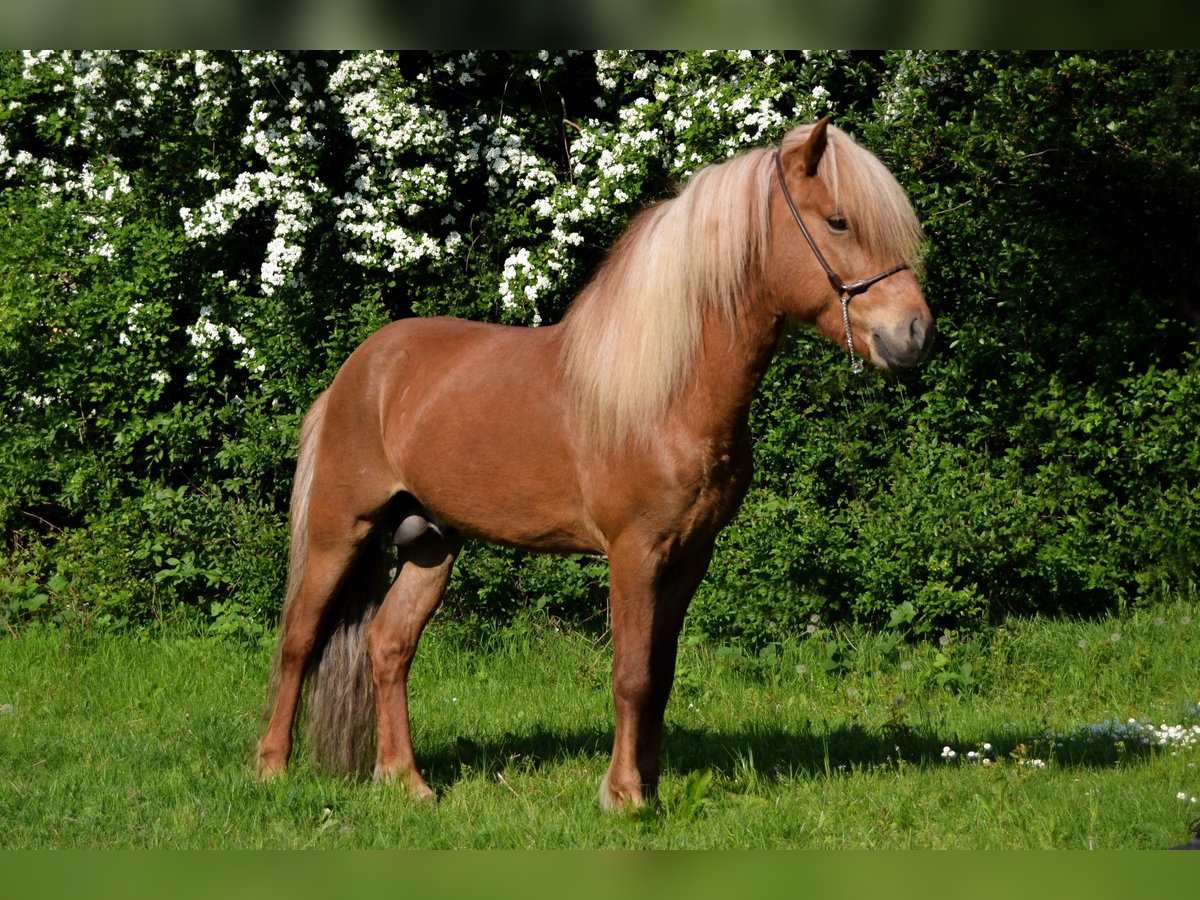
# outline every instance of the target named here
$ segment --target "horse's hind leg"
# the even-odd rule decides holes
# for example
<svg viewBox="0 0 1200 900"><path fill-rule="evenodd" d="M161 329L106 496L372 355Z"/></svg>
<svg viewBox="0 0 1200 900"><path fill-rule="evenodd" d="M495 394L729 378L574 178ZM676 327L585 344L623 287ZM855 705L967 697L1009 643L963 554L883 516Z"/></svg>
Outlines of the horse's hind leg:
<svg viewBox="0 0 1200 900"><path fill-rule="evenodd" d="M336 597L371 534L371 524L365 521L354 521L339 529L310 537L297 591L288 604L283 617L278 662L278 680L271 718L258 746L256 765L260 777L271 777L285 770L291 753L293 726L306 672L310 667L327 608Z"/></svg>
<svg viewBox="0 0 1200 900"><path fill-rule="evenodd" d="M408 675L422 631L439 604L449 579L455 559L462 545L462 539L452 534L444 537L430 531L401 550L399 573L367 633L367 644L371 660L375 691L378 737L375 776L379 780L404 782L413 798L430 802L435 796L418 772L411 740L407 692Z"/></svg>

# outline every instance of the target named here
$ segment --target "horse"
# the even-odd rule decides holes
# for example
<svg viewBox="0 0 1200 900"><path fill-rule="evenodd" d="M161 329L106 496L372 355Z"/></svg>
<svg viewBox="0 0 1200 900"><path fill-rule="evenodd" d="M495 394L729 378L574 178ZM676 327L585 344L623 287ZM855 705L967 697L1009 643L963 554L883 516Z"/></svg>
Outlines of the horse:
<svg viewBox="0 0 1200 900"><path fill-rule="evenodd" d="M401 319L381 327L354 350L303 419L291 502L289 573L256 768L265 779L286 771L303 691L314 759L334 771L367 770L374 721L374 778L402 786L418 801L437 799L419 772L411 741L407 681L420 636L440 602L466 537L536 552L603 554L608 560L615 739L598 798L605 809L631 808L656 801L664 720L685 612L709 565L717 535L736 513L752 478L749 408L789 320L799 321L884 371L915 365L927 355L934 324L917 279L923 233L906 193L879 159L825 119L791 129L777 146L757 147L699 170L671 197L638 212L557 324L524 328L441 317ZM879 273L847 284L837 273Z"/></svg>

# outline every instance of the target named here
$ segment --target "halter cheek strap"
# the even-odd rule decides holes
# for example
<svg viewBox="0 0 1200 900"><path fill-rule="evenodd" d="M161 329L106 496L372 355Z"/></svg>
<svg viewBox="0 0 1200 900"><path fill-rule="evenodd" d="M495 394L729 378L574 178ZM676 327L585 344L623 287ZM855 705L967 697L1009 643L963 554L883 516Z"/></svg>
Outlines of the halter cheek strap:
<svg viewBox="0 0 1200 900"><path fill-rule="evenodd" d="M857 374L863 370L863 360L854 354L852 334L848 309L850 299L864 292L877 283L901 271L908 269L909 265L903 262L869 278L847 283L834 271L825 258L805 224L791 196L786 183L781 154L777 148L774 153L777 177L784 198L804 238L818 262L825 272L831 286L840 299L848 349L851 359L852 370Z"/></svg>

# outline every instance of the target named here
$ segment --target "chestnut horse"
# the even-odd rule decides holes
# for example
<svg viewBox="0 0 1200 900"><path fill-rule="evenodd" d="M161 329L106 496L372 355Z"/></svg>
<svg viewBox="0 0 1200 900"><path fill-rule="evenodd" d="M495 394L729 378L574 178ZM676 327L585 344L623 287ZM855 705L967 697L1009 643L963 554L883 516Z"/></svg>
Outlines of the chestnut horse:
<svg viewBox="0 0 1200 900"><path fill-rule="evenodd" d="M885 370L921 361L933 332L931 316L914 273L921 243L921 228L902 188L878 159L824 120L790 131L779 148L757 148L699 171L676 196L641 212L557 325L534 328L498 326L445 318L407 319L384 326L353 352L303 421L292 501L290 571L273 676L270 719L257 750L257 769L264 778L285 770L304 679L314 674L307 705L314 754L329 767L348 771L368 763L372 715L376 726L374 777L402 783L419 800L434 797L417 768L410 736L406 681L420 636L442 597L465 536L540 552L605 554L609 562L615 739L599 798L604 807L638 806L656 794L664 719L684 613L709 564L717 534L733 517L752 479L748 411L788 318L805 323ZM399 546L395 582L387 586L383 537ZM836 273L878 274L847 285Z"/></svg>

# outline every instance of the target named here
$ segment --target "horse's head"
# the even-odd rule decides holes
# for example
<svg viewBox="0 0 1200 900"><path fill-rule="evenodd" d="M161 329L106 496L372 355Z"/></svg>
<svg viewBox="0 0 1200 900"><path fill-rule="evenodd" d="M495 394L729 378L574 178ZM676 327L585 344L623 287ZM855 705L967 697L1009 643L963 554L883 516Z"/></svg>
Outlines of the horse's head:
<svg viewBox="0 0 1200 900"><path fill-rule="evenodd" d="M786 314L815 326L820 332L885 370L914 365L925 358L933 340L933 320L915 275L922 240L919 223L905 193L882 162L824 119L815 125L796 129L787 135L773 163L770 257L766 262L771 291Z"/></svg>

